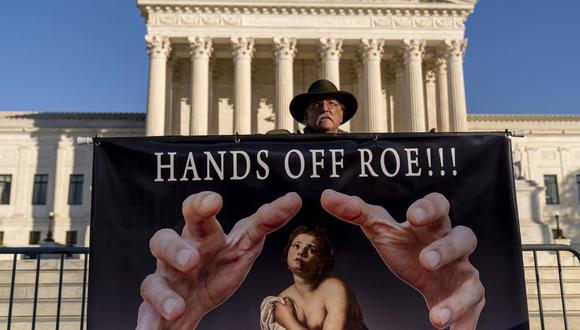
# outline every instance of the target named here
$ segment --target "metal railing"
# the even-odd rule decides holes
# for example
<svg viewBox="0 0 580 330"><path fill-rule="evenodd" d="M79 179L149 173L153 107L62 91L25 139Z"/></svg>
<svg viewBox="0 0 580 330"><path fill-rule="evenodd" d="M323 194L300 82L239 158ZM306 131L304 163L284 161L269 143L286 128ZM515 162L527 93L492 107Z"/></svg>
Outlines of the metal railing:
<svg viewBox="0 0 580 330"><path fill-rule="evenodd" d="M39 297L40 273L47 270L41 267L41 261L51 259L60 265L56 268L49 271L58 271L58 285L56 297L56 310L54 318L55 328L58 330L61 324L61 312L63 285L65 284L63 280L65 272L73 270L78 271L82 270L82 291L80 299L81 306L78 320L80 329L83 330L85 326L85 311L87 292L87 285L89 248L81 247L42 247L12 248L0 247L0 255L12 255L11 266L7 269L0 269L0 273L10 273L8 307L7 315L0 315L0 324L6 324L8 330L12 328L17 275L18 271L25 272L34 271L34 292L32 300L32 312L30 318L31 329L35 329L37 324ZM533 256L533 266L535 277L535 288L537 292L537 299L541 329L546 329L545 312L542 300L542 281L538 253L548 253L556 258L556 264L558 272L559 294L562 310L561 315L565 329L569 329L568 311L566 305L566 295L564 283L565 279L563 274L561 252L571 253L577 261L576 265L580 265L580 251L568 245L546 244L526 244L521 247L524 253L531 252ZM83 268L65 269L65 260L69 260L76 257ZM32 269L18 269L19 262L35 262ZM11 260L6 260L7 265ZM6 300L0 298L0 301Z"/></svg>
<svg viewBox="0 0 580 330"><path fill-rule="evenodd" d="M85 323L85 309L87 290L87 275L88 266L89 248L83 247L36 247L16 248L0 247L0 255L12 255L11 269L1 269L0 272L10 272L8 307L7 315L1 315L0 324L4 323L4 316L8 330L10 330L13 324L13 316L15 299L17 272L30 272L31 269L19 269L18 265L25 262L29 258L28 262L35 262L34 269L34 292L32 302L32 311L31 315L25 315L26 323L30 322L31 329L35 329L37 325L39 298L40 273L49 271L41 268L42 261L52 260L59 263L58 269L58 284L56 301L55 329L59 329L61 325L61 308L63 300L63 276L66 271L77 271L82 270L82 293L80 299L81 306L80 310L79 325L80 329L83 330ZM65 269L65 260L70 260L76 257L82 265L81 269ZM7 263L11 262L8 258ZM21 259L17 258L21 255ZM78 258L81 256L85 258Z"/></svg>
<svg viewBox="0 0 580 330"><path fill-rule="evenodd" d="M546 329L546 317L542 300L543 300L542 291L542 279L540 275L540 266L538 260L538 252L548 252L556 256L556 264L558 272L559 296L561 304L561 310L564 329L569 329L568 314L566 303L566 295L564 285L565 280L563 274L561 252L567 252L572 254L576 259L576 261L580 263L580 251L568 245L554 244L524 244L522 247L522 251L527 252L532 252L533 256L533 265L535 277L535 282L537 294L537 298L539 313L539 317L541 329Z"/></svg>

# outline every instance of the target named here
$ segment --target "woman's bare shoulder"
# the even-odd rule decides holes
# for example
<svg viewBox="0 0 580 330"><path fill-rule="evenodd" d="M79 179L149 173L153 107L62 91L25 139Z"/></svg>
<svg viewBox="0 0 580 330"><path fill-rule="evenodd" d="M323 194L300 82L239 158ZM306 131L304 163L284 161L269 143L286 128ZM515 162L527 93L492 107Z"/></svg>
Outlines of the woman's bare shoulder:
<svg viewBox="0 0 580 330"><path fill-rule="evenodd" d="M287 297L291 295L292 294L292 290L293 286L291 286L287 288L278 294L278 297Z"/></svg>
<svg viewBox="0 0 580 330"><path fill-rule="evenodd" d="M330 276L326 278L321 282L320 287L322 291L335 293L340 292L347 292L348 288L346 284L343 280L338 277L334 276Z"/></svg>

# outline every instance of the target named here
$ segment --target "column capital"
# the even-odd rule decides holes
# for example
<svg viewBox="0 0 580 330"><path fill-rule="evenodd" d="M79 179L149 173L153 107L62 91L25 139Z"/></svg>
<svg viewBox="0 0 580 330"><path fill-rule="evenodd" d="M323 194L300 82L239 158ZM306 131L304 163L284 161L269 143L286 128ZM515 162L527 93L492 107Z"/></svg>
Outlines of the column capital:
<svg viewBox="0 0 580 330"><path fill-rule="evenodd" d="M464 56L465 54L466 49L467 45L467 39L460 40L454 39L450 40L445 40L444 43L444 53L447 58L460 58Z"/></svg>
<svg viewBox="0 0 580 330"><path fill-rule="evenodd" d="M231 37L231 41L233 49L233 53L234 58L238 58L251 59L253 56L255 51L254 42L254 38L242 37Z"/></svg>
<svg viewBox="0 0 580 330"><path fill-rule="evenodd" d="M274 46L274 52L276 60L281 59L293 59L297 51L296 44L297 42L295 38L273 38Z"/></svg>
<svg viewBox="0 0 580 330"><path fill-rule="evenodd" d="M434 60L423 61L423 66L424 76L425 82L433 82L435 81L436 71L438 67L436 61Z"/></svg>
<svg viewBox="0 0 580 330"><path fill-rule="evenodd" d="M425 40L411 39L405 39L402 41L405 57L407 59L413 59L422 58L425 48L425 44L426 44Z"/></svg>
<svg viewBox="0 0 580 330"><path fill-rule="evenodd" d="M343 40L339 38L320 38L320 58L330 60L339 60L342 54L343 50L342 51Z"/></svg>
<svg viewBox="0 0 580 330"><path fill-rule="evenodd" d="M424 75L424 79L426 83L435 83L436 79L436 75L434 70L425 70Z"/></svg>
<svg viewBox="0 0 580 330"><path fill-rule="evenodd" d="M201 37L197 36L195 37L189 37L187 38L190 48L190 54L193 59L209 59L213 51L212 41L210 37Z"/></svg>
<svg viewBox="0 0 580 330"><path fill-rule="evenodd" d="M361 45L360 50L361 56L365 61L370 60L381 60L384 50L383 51L384 40L380 39L364 38L361 41Z"/></svg>
<svg viewBox="0 0 580 330"><path fill-rule="evenodd" d="M171 51L171 47L170 43L169 38L156 35L146 35L145 38L149 55L152 58L162 58L167 59Z"/></svg>
<svg viewBox="0 0 580 330"><path fill-rule="evenodd" d="M441 57L440 57L435 60L435 64L437 68L438 71L445 71L447 68L447 62L445 58Z"/></svg>

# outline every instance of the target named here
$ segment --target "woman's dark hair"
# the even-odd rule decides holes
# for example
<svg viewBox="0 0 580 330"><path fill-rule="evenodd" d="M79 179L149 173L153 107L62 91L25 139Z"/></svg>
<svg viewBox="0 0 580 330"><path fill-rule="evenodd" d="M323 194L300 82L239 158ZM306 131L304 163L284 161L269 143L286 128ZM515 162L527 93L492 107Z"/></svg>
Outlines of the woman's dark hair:
<svg viewBox="0 0 580 330"><path fill-rule="evenodd" d="M301 234L308 234L314 236L318 243L319 257L322 264L320 271L321 277L325 276L333 269L335 261L333 251L332 244L325 229L319 226L313 227L308 227L302 225L295 228L290 234L282 255L282 262L287 265L287 260L288 252L295 237Z"/></svg>

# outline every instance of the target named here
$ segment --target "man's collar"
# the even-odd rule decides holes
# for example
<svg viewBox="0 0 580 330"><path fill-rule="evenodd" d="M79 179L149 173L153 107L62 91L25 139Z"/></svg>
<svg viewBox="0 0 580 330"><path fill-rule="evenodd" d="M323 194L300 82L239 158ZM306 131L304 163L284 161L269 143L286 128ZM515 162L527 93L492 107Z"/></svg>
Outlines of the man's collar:
<svg viewBox="0 0 580 330"><path fill-rule="evenodd" d="M303 131L304 134L315 134L318 133L311 128L312 127L306 126ZM337 132L339 134L348 133L348 132L343 130L339 128ZM321 133L319 134L323 134L325 133Z"/></svg>

